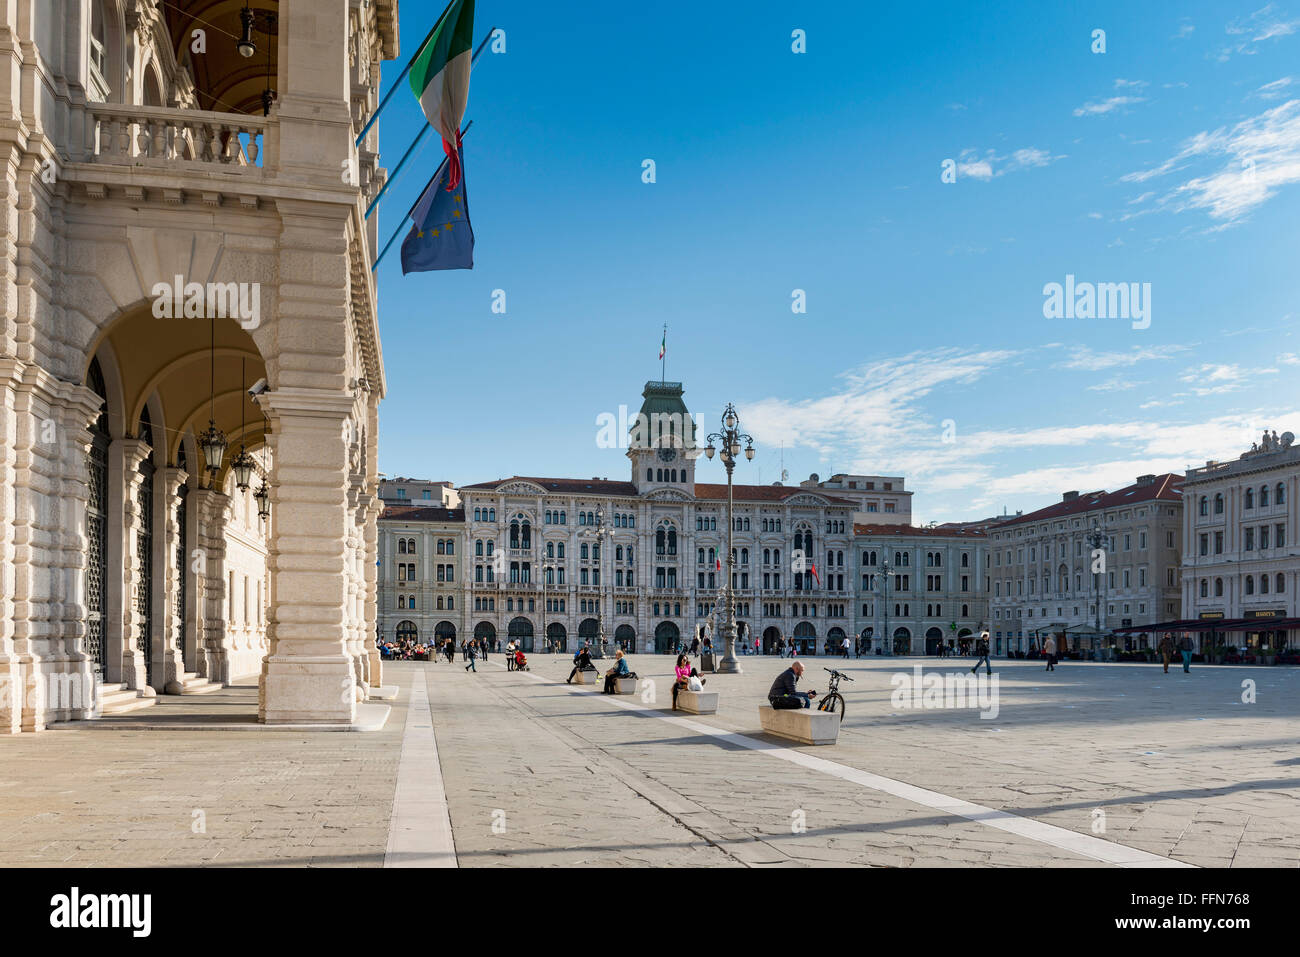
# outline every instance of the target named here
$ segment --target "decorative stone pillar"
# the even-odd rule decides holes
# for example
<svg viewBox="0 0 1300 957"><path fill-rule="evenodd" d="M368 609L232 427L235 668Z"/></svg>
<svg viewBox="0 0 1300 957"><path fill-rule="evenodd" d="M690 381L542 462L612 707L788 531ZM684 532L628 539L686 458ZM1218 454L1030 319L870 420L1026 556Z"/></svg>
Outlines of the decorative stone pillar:
<svg viewBox="0 0 1300 957"><path fill-rule="evenodd" d="M382 659L377 646L378 586L378 517L382 510L382 504L376 495L366 495L364 509L364 609L363 618L364 648L369 664L369 680L372 689L382 685Z"/></svg>
<svg viewBox="0 0 1300 957"><path fill-rule="evenodd" d="M259 720L271 724L298 723L328 725L351 724L355 717L357 673L349 649L347 536L351 518L347 498L349 464L343 428L353 409L353 399L341 391L291 387L275 388L257 398L270 418L275 481L271 485L273 526L270 544L271 609L268 621L269 655L264 659L259 687Z"/></svg>
<svg viewBox="0 0 1300 957"><path fill-rule="evenodd" d="M22 677L14 647L15 593L16 564L14 560L13 529L13 496L0 494L0 734L17 734L21 729L24 693ZM18 417L16 406L16 393L22 373L22 363L10 357L0 356L0 489L11 489L16 487Z"/></svg>
<svg viewBox="0 0 1300 957"><path fill-rule="evenodd" d="M58 445L58 480L53 520L58 536L59 556L56 562L65 583L61 602L51 608L51 620L56 631L51 637L49 652L53 670L63 677L63 691L49 713L50 720L78 720L92 717L98 696L95 686L98 676L93 658L84 648L89 631L86 593L89 544L87 529L87 511L90 498L88 460L92 439L89 427L98 416L101 399L88 388L59 381L55 389L58 400L55 419Z"/></svg>
<svg viewBox="0 0 1300 957"><path fill-rule="evenodd" d="M199 674L214 683L228 684L231 676L229 657L227 653L227 580L225 531L231 499L222 492L209 488L191 490L188 503L196 512L195 538L201 572L195 577L202 582L201 596L196 596L200 617L198 625L200 642L196 662Z"/></svg>
<svg viewBox="0 0 1300 957"><path fill-rule="evenodd" d="M188 474L181 468L169 467L161 471L162 512L164 517L162 543L164 593L163 597L161 667L156 672L158 679L156 684L162 686L167 694L179 694L183 691L185 623L181 615L180 596L182 585L180 576L186 573L189 557L183 556L178 566L177 550L182 537L179 490L188 481Z"/></svg>
<svg viewBox="0 0 1300 957"><path fill-rule="evenodd" d="M140 439L120 438L110 443L108 455L109 477L108 550L108 567L111 573L108 580L108 606L114 612L106 623L105 636L108 679L140 692L142 697L153 697L154 691L146 686L146 663L139 646L143 625L136 606L137 590L143 585L138 580L139 561L138 534L144 519L139 510L139 493L144 477L138 469L151 450L147 443Z"/></svg>

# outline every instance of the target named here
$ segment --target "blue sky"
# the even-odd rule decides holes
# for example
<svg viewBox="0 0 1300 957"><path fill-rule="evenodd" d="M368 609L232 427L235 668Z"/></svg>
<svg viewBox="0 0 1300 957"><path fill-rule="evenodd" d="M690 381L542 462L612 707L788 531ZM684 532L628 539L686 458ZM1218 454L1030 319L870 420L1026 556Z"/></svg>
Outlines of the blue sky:
<svg viewBox="0 0 1300 957"><path fill-rule="evenodd" d="M662 323L668 323L667 378L685 383L687 404L712 428L726 402L735 402L759 452L736 480L769 483L780 478L781 451L791 481L843 471L906 475L918 521L970 519L1059 501L1061 491L1120 487L1138 476L1236 456L1265 428L1300 432L1297 260L1300 213L1300 3L1073 4L923 5L659 2L649 7L478 1L476 35L503 28L507 52L482 54L472 76L465 147L469 201L477 242L474 270L401 275L397 243L377 271L388 393L381 407L380 470L464 484L515 474L626 478L624 452L598 446L597 416L639 406L644 381L658 377ZM1044 318L1045 285L1076 282L1150 284L1150 320ZM433 134L380 205L380 235L391 235L442 156ZM380 120L383 161L391 170L424 121L413 96L399 90ZM442 9L441 1L401 0L402 59L385 67L389 84ZM701 464L700 480L723 480L718 464ZM793 30L806 31L806 53L791 52ZM496 289L506 292L506 314L491 312ZM656 182L642 182L643 160L654 159ZM795 289L806 294L806 313L791 310ZM1096 29L1105 30L1105 53L1092 53ZM941 181L946 159L957 181Z"/></svg>

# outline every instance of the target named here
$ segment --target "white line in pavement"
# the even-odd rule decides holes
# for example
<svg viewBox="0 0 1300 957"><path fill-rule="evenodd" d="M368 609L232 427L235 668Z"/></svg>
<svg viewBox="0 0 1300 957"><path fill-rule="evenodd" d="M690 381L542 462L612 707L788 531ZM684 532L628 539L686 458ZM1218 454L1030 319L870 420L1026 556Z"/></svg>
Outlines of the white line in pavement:
<svg viewBox="0 0 1300 957"><path fill-rule="evenodd" d="M609 703L628 710L642 712L683 728L798 765L950 815L963 818L1089 858L1120 867L1188 868L1194 865L1018 815L976 804L866 771L824 759L787 747L676 716L629 701L620 696L604 696ZM523 672L525 676L541 682L550 680L530 672ZM568 685L569 693L577 695L587 693Z"/></svg>
<svg viewBox="0 0 1300 957"><path fill-rule="evenodd" d="M413 680L404 728L389 836L384 866L397 868L416 867L458 867L444 785L431 718L425 670L420 669Z"/></svg>

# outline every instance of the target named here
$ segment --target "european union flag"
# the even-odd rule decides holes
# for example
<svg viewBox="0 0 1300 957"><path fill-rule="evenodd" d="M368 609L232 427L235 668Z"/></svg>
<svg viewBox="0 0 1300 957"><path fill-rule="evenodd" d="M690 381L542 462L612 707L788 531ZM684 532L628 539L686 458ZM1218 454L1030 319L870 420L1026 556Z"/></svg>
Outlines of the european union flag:
<svg viewBox="0 0 1300 957"><path fill-rule="evenodd" d="M462 149L459 153L462 175L458 186L449 192L446 188L452 165L447 162L429 183L412 213L413 226L401 245L402 273L451 269L473 269L474 237L469 215Z"/></svg>

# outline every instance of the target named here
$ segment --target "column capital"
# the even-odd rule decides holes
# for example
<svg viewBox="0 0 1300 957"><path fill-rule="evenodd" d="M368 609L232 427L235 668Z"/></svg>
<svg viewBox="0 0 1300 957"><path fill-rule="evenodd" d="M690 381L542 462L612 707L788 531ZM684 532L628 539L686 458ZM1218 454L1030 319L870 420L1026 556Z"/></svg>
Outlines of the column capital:
<svg viewBox="0 0 1300 957"><path fill-rule="evenodd" d="M169 499L173 498L178 495L180 487L188 481L189 475L183 468L169 466L162 470L166 494Z"/></svg>
<svg viewBox="0 0 1300 957"><path fill-rule="evenodd" d="M258 395L253 399L273 419L281 416L300 415L342 419L352 414L356 404L355 397L338 390L302 388L279 388Z"/></svg>

